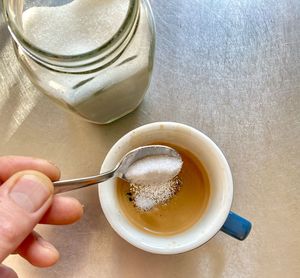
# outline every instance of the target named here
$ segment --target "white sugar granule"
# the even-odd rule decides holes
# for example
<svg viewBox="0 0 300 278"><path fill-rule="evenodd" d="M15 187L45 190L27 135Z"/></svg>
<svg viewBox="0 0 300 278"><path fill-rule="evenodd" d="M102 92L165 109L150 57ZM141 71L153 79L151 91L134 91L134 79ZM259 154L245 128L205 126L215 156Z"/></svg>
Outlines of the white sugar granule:
<svg viewBox="0 0 300 278"><path fill-rule="evenodd" d="M136 197L135 195L134 201L135 205L139 208L145 211L151 210L155 205L156 205L155 200L154 200L150 198L145 198L139 195L137 195Z"/></svg>
<svg viewBox="0 0 300 278"><path fill-rule="evenodd" d="M180 172L182 165L182 161L180 158L167 156L168 155L152 155L154 156L149 156L139 160L132 164L129 168L126 173L126 179L132 183L139 184L147 185L151 184L155 184L159 183L160 184L165 183L169 181L176 176Z"/></svg>
<svg viewBox="0 0 300 278"><path fill-rule="evenodd" d="M129 0L75 0L64 5L49 7L33 7L26 10L22 13L23 28L25 36L32 43L44 50L61 55L72 55L84 53L92 50L100 46L113 37L120 27L125 19L128 10Z"/></svg>
<svg viewBox="0 0 300 278"><path fill-rule="evenodd" d="M176 194L180 187L181 182L177 175L178 175L181 170L183 161L180 158L172 157L165 155L156 155L154 156L150 156L139 160L131 165L125 175L126 179L130 181L130 191L133 197L134 203L138 208L144 211L148 211L157 205L165 203Z"/></svg>

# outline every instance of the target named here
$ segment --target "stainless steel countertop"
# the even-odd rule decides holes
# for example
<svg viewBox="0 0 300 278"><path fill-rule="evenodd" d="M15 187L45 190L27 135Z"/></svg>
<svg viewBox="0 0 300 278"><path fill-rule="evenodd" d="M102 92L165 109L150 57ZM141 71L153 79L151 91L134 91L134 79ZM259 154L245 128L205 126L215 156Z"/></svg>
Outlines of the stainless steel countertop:
<svg viewBox="0 0 300 278"><path fill-rule="evenodd" d="M262 0L234 1L224 0L159 1L151 0L157 27L157 43L154 73L149 91L139 109L114 123L104 126L99 126L88 123L59 108L32 86L16 61L7 29L1 17L0 22L0 123L1 131L0 154L16 154L42 157L55 162L62 170L64 179L98 173L101 163L110 147L124 134L134 128L149 122L166 120L182 122L198 128L209 136L221 147L232 169L235 187L233 209L253 222L253 231L245 242L240 242L220 233L205 245L188 253L171 256L154 255L138 250L116 235L104 217L99 204L96 186L67 194L78 198L85 206L85 215L79 223L66 227L39 226L38 230L60 250L61 258L56 266L46 269L37 269L15 255L10 257L4 262L15 269L21 277L179 277L300 277L300 170L300 0Z"/></svg>

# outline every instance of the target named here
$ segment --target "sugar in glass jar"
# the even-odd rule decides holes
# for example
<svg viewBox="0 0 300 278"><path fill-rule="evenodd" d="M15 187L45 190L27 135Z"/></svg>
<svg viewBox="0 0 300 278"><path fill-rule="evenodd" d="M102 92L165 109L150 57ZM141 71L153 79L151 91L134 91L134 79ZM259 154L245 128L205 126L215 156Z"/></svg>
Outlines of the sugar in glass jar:
<svg viewBox="0 0 300 278"><path fill-rule="evenodd" d="M149 85L153 66L155 42L155 32L153 16L148 0L42 0L23 1L3 0L3 8L8 27L13 39L15 52L21 65L34 85L58 103L91 122L102 124L111 122L131 112L141 103Z"/></svg>

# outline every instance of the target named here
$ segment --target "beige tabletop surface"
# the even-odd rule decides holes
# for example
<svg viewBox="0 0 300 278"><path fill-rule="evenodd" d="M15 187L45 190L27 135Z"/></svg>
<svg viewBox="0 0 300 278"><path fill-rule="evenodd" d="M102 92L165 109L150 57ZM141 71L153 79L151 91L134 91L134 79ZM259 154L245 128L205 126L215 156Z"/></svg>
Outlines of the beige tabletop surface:
<svg viewBox="0 0 300 278"><path fill-rule="evenodd" d="M169 256L150 254L133 247L118 236L109 225L100 208L96 186L63 194L78 198L84 204L85 214L80 222L66 227L38 226L37 230L60 250L61 258L52 268L38 269L14 254L3 262L14 268L20 277L30 278L75 277L177 277L274 277L295 278L300 277L300 70L300 0L193 0L187 1L179 0L161 1L151 0L156 23L157 39L155 65L151 85L143 102L137 110L112 124L102 126L88 123L59 107L33 87L18 64L13 51L10 36L2 17L0 17L0 124L1 130L0 155L13 154L41 157L55 162L61 169L63 178L69 178L97 174L104 158L111 146L125 133L144 124L157 121L175 121L188 124L202 131L212 138L224 152L232 170L234 182L234 199L232 209L253 222L253 229L248 238L242 243L220 232L204 246L187 253Z"/></svg>

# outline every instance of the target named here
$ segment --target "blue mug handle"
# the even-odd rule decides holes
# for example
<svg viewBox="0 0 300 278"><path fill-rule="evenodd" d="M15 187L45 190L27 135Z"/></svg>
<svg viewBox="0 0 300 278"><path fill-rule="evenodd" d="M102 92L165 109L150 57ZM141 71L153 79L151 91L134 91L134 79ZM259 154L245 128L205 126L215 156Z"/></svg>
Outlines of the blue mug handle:
<svg viewBox="0 0 300 278"><path fill-rule="evenodd" d="M252 225L247 219L243 218L235 213L231 211L230 211L228 216L226 220L221 229L223 232L239 240L244 240L249 235Z"/></svg>

